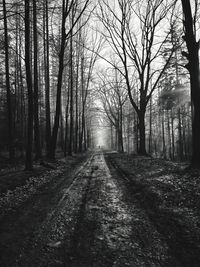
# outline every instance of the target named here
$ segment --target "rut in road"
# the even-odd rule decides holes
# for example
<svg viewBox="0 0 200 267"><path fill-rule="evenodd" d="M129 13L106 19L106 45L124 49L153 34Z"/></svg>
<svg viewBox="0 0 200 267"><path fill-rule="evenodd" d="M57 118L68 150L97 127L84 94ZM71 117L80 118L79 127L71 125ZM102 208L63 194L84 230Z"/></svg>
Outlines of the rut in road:
<svg viewBox="0 0 200 267"><path fill-rule="evenodd" d="M141 209L136 200L130 205L123 200L125 192L118 185L116 181L117 177L111 175L102 153L95 153L79 173L70 187L65 190L57 208L46 219L39 230L34 245L25 250L18 260L18 266L101 266L179 266L177 261L171 255L167 244L151 223L144 210Z"/></svg>

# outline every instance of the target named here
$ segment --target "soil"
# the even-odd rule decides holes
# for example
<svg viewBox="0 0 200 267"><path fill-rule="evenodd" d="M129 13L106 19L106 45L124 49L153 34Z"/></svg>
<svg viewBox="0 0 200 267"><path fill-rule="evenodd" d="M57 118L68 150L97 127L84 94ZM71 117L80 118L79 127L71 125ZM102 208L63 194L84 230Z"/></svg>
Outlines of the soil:
<svg viewBox="0 0 200 267"><path fill-rule="evenodd" d="M197 171L187 172L183 164L177 164L148 157L139 157L131 155L112 153L104 153L98 151L91 155L74 158L57 166L57 170L52 170L46 173L19 183L17 187L11 189L0 196L0 266L49 266L90 267L159 266L186 266L191 267L200 266L200 226L199 221L200 190L199 183L200 177Z"/></svg>

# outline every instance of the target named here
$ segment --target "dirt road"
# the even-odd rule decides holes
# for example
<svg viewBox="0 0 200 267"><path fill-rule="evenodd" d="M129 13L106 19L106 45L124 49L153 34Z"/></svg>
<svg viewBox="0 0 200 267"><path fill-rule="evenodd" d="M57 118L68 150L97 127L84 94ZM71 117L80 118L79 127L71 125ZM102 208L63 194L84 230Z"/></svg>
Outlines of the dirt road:
<svg viewBox="0 0 200 267"><path fill-rule="evenodd" d="M80 168L68 173L64 173L57 179L48 184L26 201L14 212L7 213L0 221L1 232L0 237L0 266L68 266L81 267L139 266L184 266L183 257L173 251L173 247L166 237L170 232L165 232L157 225L146 208L141 203L140 199L131 187L127 177L120 172L107 156L108 166L102 152L96 152ZM198 261L193 261L191 267L198 266Z"/></svg>

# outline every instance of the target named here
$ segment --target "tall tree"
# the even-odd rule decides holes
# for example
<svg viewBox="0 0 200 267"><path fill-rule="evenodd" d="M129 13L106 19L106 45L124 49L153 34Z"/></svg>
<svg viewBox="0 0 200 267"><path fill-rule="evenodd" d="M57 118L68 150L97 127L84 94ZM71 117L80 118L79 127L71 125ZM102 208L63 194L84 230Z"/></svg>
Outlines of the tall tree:
<svg viewBox="0 0 200 267"><path fill-rule="evenodd" d="M25 166L26 170L32 170L33 164L32 160L33 140L33 98L32 77L31 71L30 44L30 31L31 33L30 26L30 2L29 0L25 0L25 61L26 75L26 79L28 95L28 119L27 136L26 155L26 159Z"/></svg>
<svg viewBox="0 0 200 267"><path fill-rule="evenodd" d="M36 154L35 158L37 159L41 158L42 154L41 152L40 135L39 117L38 110L38 96L39 98L38 89L39 91L38 82L38 39L37 34L38 36L37 21L37 0L33 0L33 25L34 51L34 130L35 146L35 150Z"/></svg>
<svg viewBox="0 0 200 267"><path fill-rule="evenodd" d="M55 158L55 154L57 139L58 132L59 126L60 115L61 111L61 97L62 81L64 65L64 54L65 50L66 34L65 24L66 22L67 16L69 12L68 7L69 9L69 2L68 0L66 5L65 0L63 0L62 7L62 16L61 35L61 40L59 56L59 67L57 79L57 87L56 106L56 111L54 121L53 131L52 133L50 147L49 155L47 155L51 158Z"/></svg>
<svg viewBox="0 0 200 267"><path fill-rule="evenodd" d="M74 143L73 145L74 125L74 72L73 55L73 30L72 28L70 35L70 72L70 124L69 137L69 141L68 154L71 155L72 155L73 147ZM75 11L73 7L72 12L71 24L73 25L74 21L74 13Z"/></svg>
<svg viewBox="0 0 200 267"><path fill-rule="evenodd" d="M188 52L183 52L183 55L188 59L188 63L186 66L189 72L190 76L191 94L191 98L193 107L192 128L192 156L191 165L196 168L200 168L200 82L199 75L200 71L199 64L199 41L195 40L197 39L195 30L195 26L196 22L192 15L190 0L181 0L184 17L183 23L185 31L184 39L186 43ZM197 7L198 1L194 0Z"/></svg>
<svg viewBox="0 0 200 267"><path fill-rule="evenodd" d="M74 10L74 5L77 6L77 0L70 0L72 1L67 0L63 0L62 5L62 13L61 34L61 38L59 56L59 65L57 79L57 86L56 105L56 109L54 121L53 132L52 132L50 148L49 155L50 158L55 158L55 154L57 141L57 137L58 133L60 116L61 112L61 102L62 82L64 66L64 58L66 45L66 41L70 34L73 29L81 17L85 10L88 6L90 0L86 0L82 8L81 6L76 8L76 15L78 11L78 14L75 18L73 24L69 29L70 30L66 31L66 25L67 19L71 13L72 10Z"/></svg>
<svg viewBox="0 0 200 267"><path fill-rule="evenodd" d="M45 110L46 122L45 126L46 146L46 152L47 156L49 154L51 137L51 125L50 106L50 75L49 70L50 66L49 59L49 19L48 4L48 0L46 0L44 3L44 8L43 21L44 27L43 31L44 47L44 58L45 78Z"/></svg>
<svg viewBox="0 0 200 267"><path fill-rule="evenodd" d="M8 48L9 48L8 34L7 19L7 15L6 4L5 0L3 0L3 6L4 24L4 39L5 57L5 64L6 82L7 101L7 105L8 123L8 136L9 152L9 156L10 160L13 160L14 158L14 153L13 134L13 129L12 110L11 92L10 89L10 76L9 71L10 73L9 66L9 52Z"/></svg>

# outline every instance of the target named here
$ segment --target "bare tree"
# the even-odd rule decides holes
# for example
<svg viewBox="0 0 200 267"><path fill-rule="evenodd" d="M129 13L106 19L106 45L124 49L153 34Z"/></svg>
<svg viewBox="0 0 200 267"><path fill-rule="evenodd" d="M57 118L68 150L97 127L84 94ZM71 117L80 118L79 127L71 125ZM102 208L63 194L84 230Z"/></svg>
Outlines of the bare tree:
<svg viewBox="0 0 200 267"><path fill-rule="evenodd" d="M116 135L116 147L119 152L124 152L123 135L123 114L124 112L123 107L127 100L127 93L125 87L125 82L122 75L116 70L118 69L114 69L113 71L108 73L107 71L105 75L105 73L100 75L101 82L99 86L99 89L100 97L104 111L107 117L111 124L115 129Z"/></svg>
<svg viewBox="0 0 200 267"><path fill-rule="evenodd" d="M14 158L14 154L13 135L13 126L12 111L11 94L10 87L9 60L9 52L8 47L9 49L8 36L7 17L6 4L5 0L3 0L3 10L4 28L4 39L5 57L5 64L6 82L7 101L7 105L8 123L8 136L9 152L9 156L10 160L13 160Z"/></svg>
<svg viewBox="0 0 200 267"><path fill-rule="evenodd" d="M46 153L48 156L50 148L51 130L51 125L50 106L50 77L49 70L50 66L49 59L49 17L48 4L48 0L46 0L45 2L44 0L43 21L43 33L44 57L45 85L45 111L46 121L45 126L46 134L45 132L46 140Z"/></svg>
<svg viewBox="0 0 200 267"><path fill-rule="evenodd" d="M30 2L29 0L25 0L25 60L26 74L26 78L28 94L28 122L27 137L26 158L26 162L25 166L26 170L31 170L33 166L32 157L32 152L33 146L32 148L33 138L33 96L32 79L31 68L30 63L31 65L30 54Z"/></svg>
<svg viewBox="0 0 200 267"><path fill-rule="evenodd" d="M58 133L60 116L61 112L61 97L62 85L62 81L64 66L64 57L66 45L66 41L68 37L71 33L73 29L83 14L85 10L88 6L90 2L90 0L86 0L82 8L79 4L79 6L76 10L77 15L73 23L69 29L67 33L66 30L66 24L70 14L73 9L74 11L74 5L77 5L78 1L76 0L70 0L72 1L67 0L63 0L62 7L62 13L61 34L61 39L59 55L59 65L57 79L57 86L56 107L56 111L54 121L53 132L52 132L50 148L49 155L50 158L55 158L56 145L57 141L57 137Z"/></svg>
<svg viewBox="0 0 200 267"><path fill-rule="evenodd" d="M35 158L37 159L41 158L42 154L41 150L40 133L39 116L38 111L39 113L38 100L39 96L38 75L38 37L37 18L37 5L36 0L34 0L33 3L33 28L34 56L34 130L35 146L35 150L36 154Z"/></svg>
<svg viewBox="0 0 200 267"><path fill-rule="evenodd" d="M70 35L70 49L69 47L70 53L69 58L70 58L69 62L70 66L70 74L69 72L70 80L70 123L69 136L68 153L70 156L72 155L74 139L73 140L74 130L74 69L73 50L73 30L72 28ZM76 13L76 6L74 6L72 10L72 12L70 24L73 25L74 23L74 17Z"/></svg>
<svg viewBox="0 0 200 267"><path fill-rule="evenodd" d="M172 5L168 1L162 0L155 1L151 0L144 4L142 1L130 1L121 0L117 1L117 8L105 0L99 1L100 9L100 14L97 15L106 29L106 33L102 33L115 53L116 53L122 65L118 69L125 78L130 101L138 116L139 122L139 132L140 136L139 151L140 154L146 154L146 147L145 142L146 138L145 133L145 120L146 108L153 93L157 87L158 83L171 59L173 52L173 47L170 48L170 51L167 62L160 62L161 51L166 39L168 38L169 33L164 33L161 28L166 21L170 20L172 24L172 18L168 18L167 14ZM132 75L136 75L140 83L139 92L139 103L137 104L132 94L133 87L131 83L131 79Z"/></svg>

